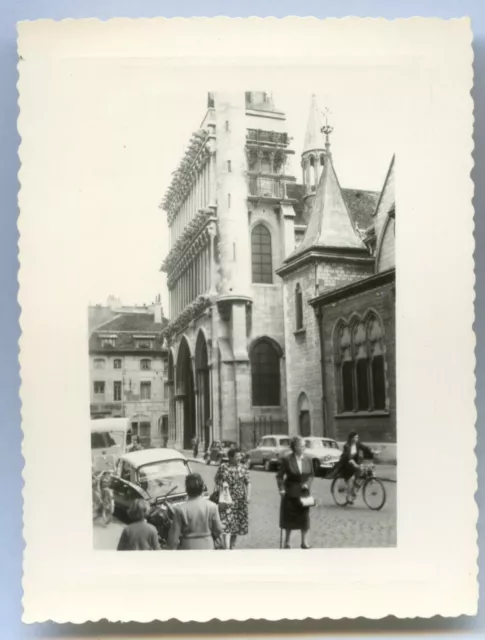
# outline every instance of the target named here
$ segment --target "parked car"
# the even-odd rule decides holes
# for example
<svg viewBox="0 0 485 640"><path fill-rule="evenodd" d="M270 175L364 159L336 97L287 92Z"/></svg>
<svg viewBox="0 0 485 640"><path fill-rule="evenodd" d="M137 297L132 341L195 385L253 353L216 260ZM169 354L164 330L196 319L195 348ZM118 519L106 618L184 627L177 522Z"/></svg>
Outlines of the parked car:
<svg viewBox="0 0 485 640"><path fill-rule="evenodd" d="M185 489L185 478L192 472L189 463L183 454L173 449L159 448L152 448L125 454L119 459L111 480L115 510L118 516L123 520L127 520L127 513L134 500L140 498L150 503L151 510L147 520L154 525L157 529L162 547L166 546L168 532L172 519L173 505L184 501L188 498ZM208 492L206 487L203 495L208 499Z"/></svg>
<svg viewBox="0 0 485 640"><path fill-rule="evenodd" d="M237 442L231 441L223 440L225 441L216 441L212 442L210 448L206 453L204 457L206 464L210 465L212 461L219 465L223 462L227 462L228 458L228 452L231 447L237 447Z"/></svg>
<svg viewBox="0 0 485 640"><path fill-rule="evenodd" d="M262 438L257 447L248 452L248 464L249 468L258 465L262 465L267 472L278 467L280 455L284 452L288 451L290 440L289 435L267 435Z"/></svg>
<svg viewBox="0 0 485 640"><path fill-rule="evenodd" d="M304 455L308 457L312 460L312 464L315 476L324 476L329 475L341 457L342 452L338 444L335 440L329 438L313 437L304 438L305 446Z"/></svg>
<svg viewBox="0 0 485 640"><path fill-rule="evenodd" d="M142 498L153 504L163 500L166 495L170 495L170 503L186 501L185 482L186 476L192 472L185 456L176 450L160 448L154 448L127 453L119 458L113 475L111 484L116 510L122 514L126 513L135 499Z"/></svg>

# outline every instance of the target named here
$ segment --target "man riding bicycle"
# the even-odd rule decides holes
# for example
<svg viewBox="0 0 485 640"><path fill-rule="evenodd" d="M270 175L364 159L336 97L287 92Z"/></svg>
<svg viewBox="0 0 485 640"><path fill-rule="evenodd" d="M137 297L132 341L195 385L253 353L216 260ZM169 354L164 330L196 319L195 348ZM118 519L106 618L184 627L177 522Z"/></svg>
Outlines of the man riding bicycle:
<svg viewBox="0 0 485 640"><path fill-rule="evenodd" d="M350 504L354 502L359 486L359 481L362 474L362 463L364 459L373 459L374 455L371 449L359 441L359 434L355 431L351 431L344 447L342 455L333 472L333 477L343 477L347 482L347 499Z"/></svg>

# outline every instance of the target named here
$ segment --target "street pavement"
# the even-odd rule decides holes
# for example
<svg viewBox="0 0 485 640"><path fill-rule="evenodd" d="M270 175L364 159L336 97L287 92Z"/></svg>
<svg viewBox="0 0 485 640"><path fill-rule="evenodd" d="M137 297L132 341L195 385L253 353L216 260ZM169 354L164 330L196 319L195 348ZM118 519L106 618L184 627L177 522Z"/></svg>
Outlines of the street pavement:
<svg viewBox="0 0 485 640"><path fill-rule="evenodd" d="M396 482L384 482L388 500L381 511L372 511L366 507L360 493L354 505L343 508L335 506L330 491L331 480L315 478L312 489L312 493L319 505L311 509L311 543L314 548L359 547L388 547L396 545ZM278 527L280 499L276 484L275 472L266 472L258 468L251 470L252 496L249 509L249 534L238 540L238 548L255 549L278 548L280 532ZM115 520L106 528L94 526L94 545L96 549L116 549L123 525ZM214 478L218 467L197 462L192 464L193 471L199 472L204 479L211 493L214 486ZM300 547L299 533L295 532L292 539L292 547Z"/></svg>

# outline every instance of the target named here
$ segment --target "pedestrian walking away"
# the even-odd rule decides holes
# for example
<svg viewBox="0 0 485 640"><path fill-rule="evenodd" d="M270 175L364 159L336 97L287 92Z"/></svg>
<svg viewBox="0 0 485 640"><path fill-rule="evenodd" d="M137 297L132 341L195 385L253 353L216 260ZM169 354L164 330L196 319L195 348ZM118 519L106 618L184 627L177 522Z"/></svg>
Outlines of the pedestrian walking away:
<svg viewBox="0 0 485 640"><path fill-rule="evenodd" d="M241 464L241 452L239 448L234 448L229 450L228 455L228 462L220 465L215 478L216 487L220 489L227 484L232 502L227 508L220 504L220 516L226 538L226 549L234 549L238 536L247 535L249 530L248 517L248 506L251 495L251 487L249 471L245 465Z"/></svg>
<svg viewBox="0 0 485 640"><path fill-rule="evenodd" d="M194 550L213 549L222 545L223 528L217 506L209 500L204 499L202 495L205 485L199 473L193 473L186 477L185 485L188 498L187 502L174 506L174 515L168 539L169 549L188 550Z"/></svg>
<svg viewBox="0 0 485 640"><path fill-rule="evenodd" d="M309 497L314 474L311 460L303 456L304 442L301 437L297 436L290 441L291 453L283 458L277 474L277 485L281 496L280 515L280 545L286 549L290 548L291 530L301 530L301 549L309 549L308 536L310 525L310 507L302 503L302 499ZM283 529L285 533L284 544L282 544L282 533Z"/></svg>
<svg viewBox="0 0 485 640"><path fill-rule="evenodd" d="M193 457L196 458L198 457L199 445L199 441L197 437L194 437L191 442L192 442L193 453Z"/></svg>
<svg viewBox="0 0 485 640"><path fill-rule="evenodd" d="M133 522L124 529L120 538L117 549L119 551L142 550L160 550L160 545L156 528L145 520L150 511L150 506L144 499L136 499L128 511L128 515Z"/></svg>

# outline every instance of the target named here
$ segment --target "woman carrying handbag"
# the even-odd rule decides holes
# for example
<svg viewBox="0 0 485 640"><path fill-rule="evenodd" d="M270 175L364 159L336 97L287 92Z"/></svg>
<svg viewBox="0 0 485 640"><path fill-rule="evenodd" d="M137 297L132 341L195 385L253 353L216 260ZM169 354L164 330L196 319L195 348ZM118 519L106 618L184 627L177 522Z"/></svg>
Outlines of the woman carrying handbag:
<svg viewBox="0 0 485 640"><path fill-rule="evenodd" d="M241 464L241 449L235 448L228 452L229 462L221 464L214 479L219 490L218 498L220 518L223 526L226 540L226 548L231 550L235 548L237 537L248 534L248 507L251 491L249 471L245 465Z"/></svg>
<svg viewBox="0 0 485 640"><path fill-rule="evenodd" d="M310 492L314 476L311 460L303 455L304 443L302 437L296 436L290 440L291 453L283 458L277 474L277 485L281 496L280 517L280 548L290 549L291 530L301 530L301 549L310 549L308 542L308 535L310 527L310 507L315 506L315 502ZM283 544L283 529L285 533L285 539Z"/></svg>

